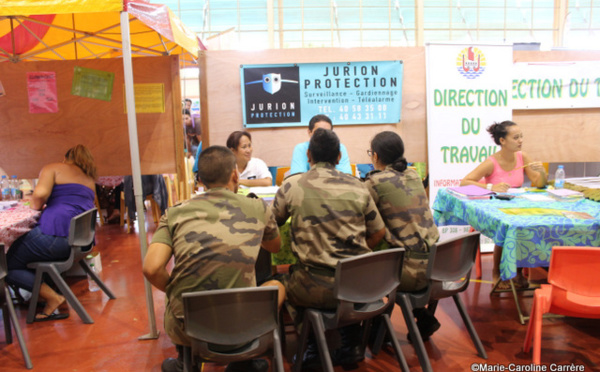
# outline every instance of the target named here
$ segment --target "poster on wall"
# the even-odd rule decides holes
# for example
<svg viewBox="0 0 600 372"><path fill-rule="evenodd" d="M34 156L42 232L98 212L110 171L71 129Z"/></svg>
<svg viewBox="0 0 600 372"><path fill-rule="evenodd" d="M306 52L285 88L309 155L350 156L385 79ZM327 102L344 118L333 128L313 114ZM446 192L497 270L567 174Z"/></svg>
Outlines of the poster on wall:
<svg viewBox="0 0 600 372"><path fill-rule="evenodd" d="M438 190L443 187L459 186L461 179L489 156L499 150L486 130L493 123L511 119L510 90L512 64L512 45L435 44L429 44L426 48L426 68L427 114L430 203L433 204ZM467 232L469 227L446 226L440 229L443 236Z"/></svg>
<svg viewBox="0 0 600 372"><path fill-rule="evenodd" d="M111 72L93 69L85 68L79 66L75 66L71 94L83 97L97 99L107 101L111 101L112 95L113 85L115 74Z"/></svg>
<svg viewBox="0 0 600 372"><path fill-rule="evenodd" d="M56 72L45 72L39 71L37 72L27 72L27 86L29 106L29 113L54 113L58 112L57 90L56 81Z"/></svg>
<svg viewBox="0 0 600 372"><path fill-rule="evenodd" d="M600 61L575 61L573 62L523 62L515 63L512 82L512 109L538 109L581 108L600 107Z"/></svg>
<svg viewBox="0 0 600 372"><path fill-rule="evenodd" d="M307 126L311 117L318 114L324 114L330 117L335 125L398 123L401 117L401 106L403 67L402 61L371 61L369 62L348 62L258 65L242 65L240 70L243 122L245 128Z"/></svg>

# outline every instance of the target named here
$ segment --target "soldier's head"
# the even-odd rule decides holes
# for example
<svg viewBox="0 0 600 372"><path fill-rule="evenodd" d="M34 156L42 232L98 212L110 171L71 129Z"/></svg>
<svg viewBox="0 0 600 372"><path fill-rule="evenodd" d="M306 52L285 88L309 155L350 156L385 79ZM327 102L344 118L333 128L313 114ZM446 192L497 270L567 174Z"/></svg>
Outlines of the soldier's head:
<svg viewBox="0 0 600 372"><path fill-rule="evenodd" d="M371 157L372 162L376 169L381 170L385 169L386 166L391 165L396 170L402 172L407 169L407 162L404 156L404 145L402 139L397 133L390 131L385 131L377 134L371 141L371 149L367 152Z"/></svg>
<svg viewBox="0 0 600 372"><path fill-rule="evenodd" d="M311 137L316 129L321 128L331 130L333 129L333 124L331 120L328 116L320 114L312 117L309 122L308 131L309 137Z"/></svg>
<svg viewBox="0 0 600 372"><path fill-rule="evenodd" d="M237 192L239 174L237 170L236 159L232 151L226 147L222 146L210 146L201 152L198 161L198 175L199 181L203 183L207 188L222 187L228 187L232 192Z"/></svg>
<svg viewBox="0 0 600 372"><path fill-rule="evenodd" d="M321 128L317 128L314 132L310 140L307 155L311 165L321 162L325 162L334 165L338 164L341 156L340 149L340 143L336 134L331 130Z"/></svg>

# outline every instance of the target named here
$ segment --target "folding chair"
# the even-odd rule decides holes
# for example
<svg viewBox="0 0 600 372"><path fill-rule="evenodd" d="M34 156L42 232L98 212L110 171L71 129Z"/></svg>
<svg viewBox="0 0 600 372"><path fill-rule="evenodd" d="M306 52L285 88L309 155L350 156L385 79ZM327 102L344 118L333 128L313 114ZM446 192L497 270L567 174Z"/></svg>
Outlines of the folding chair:
<svg viewBox="0 0 600 372"><path fill-rule="evenodd" d="M370 326L370 321L378 316L383 316L384 324L390 334L393 334L392 324L386 310L393 305L400 279L401 266L404 255L404 248L395 248L366 254L340 260L336 266L334 295L338 302L337 310L326 310L310 308L305 309L302 330L298 344L296 362L293 367L293 371L297 372L301 371L304 352L310 331L314 331L318 346L323 369L328 372L333 372L333 367L325 335L326 330L337 329L349 325L364 322L362 346L363 353ZM408 366L396 338L392 337L397 359L403 371L408 372ZM387 302L383 299L388 296Z"/></svg>
<svg viewBox="0 0 600 372"><path fill-rule="evenodd" d="M64 261L59 261L37 262L28 264L27 267L36 271L33 289L27 316L27 323L34 322L41 284L44 273L48 274L50 278L58 288L69 304L77 313L84 323L89 324L94 323L93 320L85 310L62 277L61 274L71 268L77 261L82 268L99 286L110 299L116 298L97 275L86 263L84 259L88 253L94 241L97 209L95 207L72 218L69 231L68 243L71 247L71 252L69 257Z"/></svg>
<svg viewBox="0 0 600 372"><path fill-rule="evenodd" d="M184 321L186 333L191 339L191 347L184 347L184 371L191 371L193 367L205 362L228 363L252 359L267 354L271 355L271 369L279 372L283 372L283 359L279 335L278 316L278 287L263 287L241 288L184 293L182 296L184 309Z"/></svg>
<svg viewBox="0 0 600 372"><path fill-rule="evenodd" d="M4 245L0 243L0 307L2 310L6 342L8 344L12 343L11 321L14 328L27 369L32 369L33 367L23 335L16 314L8 288L5 281L5 278L8 272Z"/></svg>

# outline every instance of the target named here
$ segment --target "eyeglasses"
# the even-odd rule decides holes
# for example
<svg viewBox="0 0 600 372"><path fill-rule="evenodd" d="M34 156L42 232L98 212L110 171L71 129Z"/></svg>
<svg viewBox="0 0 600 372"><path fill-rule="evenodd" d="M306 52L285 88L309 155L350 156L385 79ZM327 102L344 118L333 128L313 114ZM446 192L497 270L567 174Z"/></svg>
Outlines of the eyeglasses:
<svg viewBox="0 0 600 372"><path fill-rule="evenodd" d="M373 151L369 149L370 150L366 150L367 153L369 157L372 157L373 153Z"/></svg>

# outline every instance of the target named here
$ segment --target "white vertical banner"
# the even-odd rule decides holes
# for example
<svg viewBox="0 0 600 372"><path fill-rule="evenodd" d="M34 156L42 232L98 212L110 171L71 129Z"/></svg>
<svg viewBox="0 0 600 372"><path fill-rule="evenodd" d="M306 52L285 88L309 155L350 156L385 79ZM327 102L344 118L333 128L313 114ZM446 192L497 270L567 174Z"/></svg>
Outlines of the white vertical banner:
<svg viewBox="0 0 600 372"><path fill-rule="evenodd" d="M459 186L460 180L490 155L500 150L485 129L493 123L511 119L511 83L513 63L512 45L437 44L427 44L426 49L427 121L430 204L434 201L439 188ZM465 229L453 227L441 228L442 237L450 233L462 233Z"/></svg>

